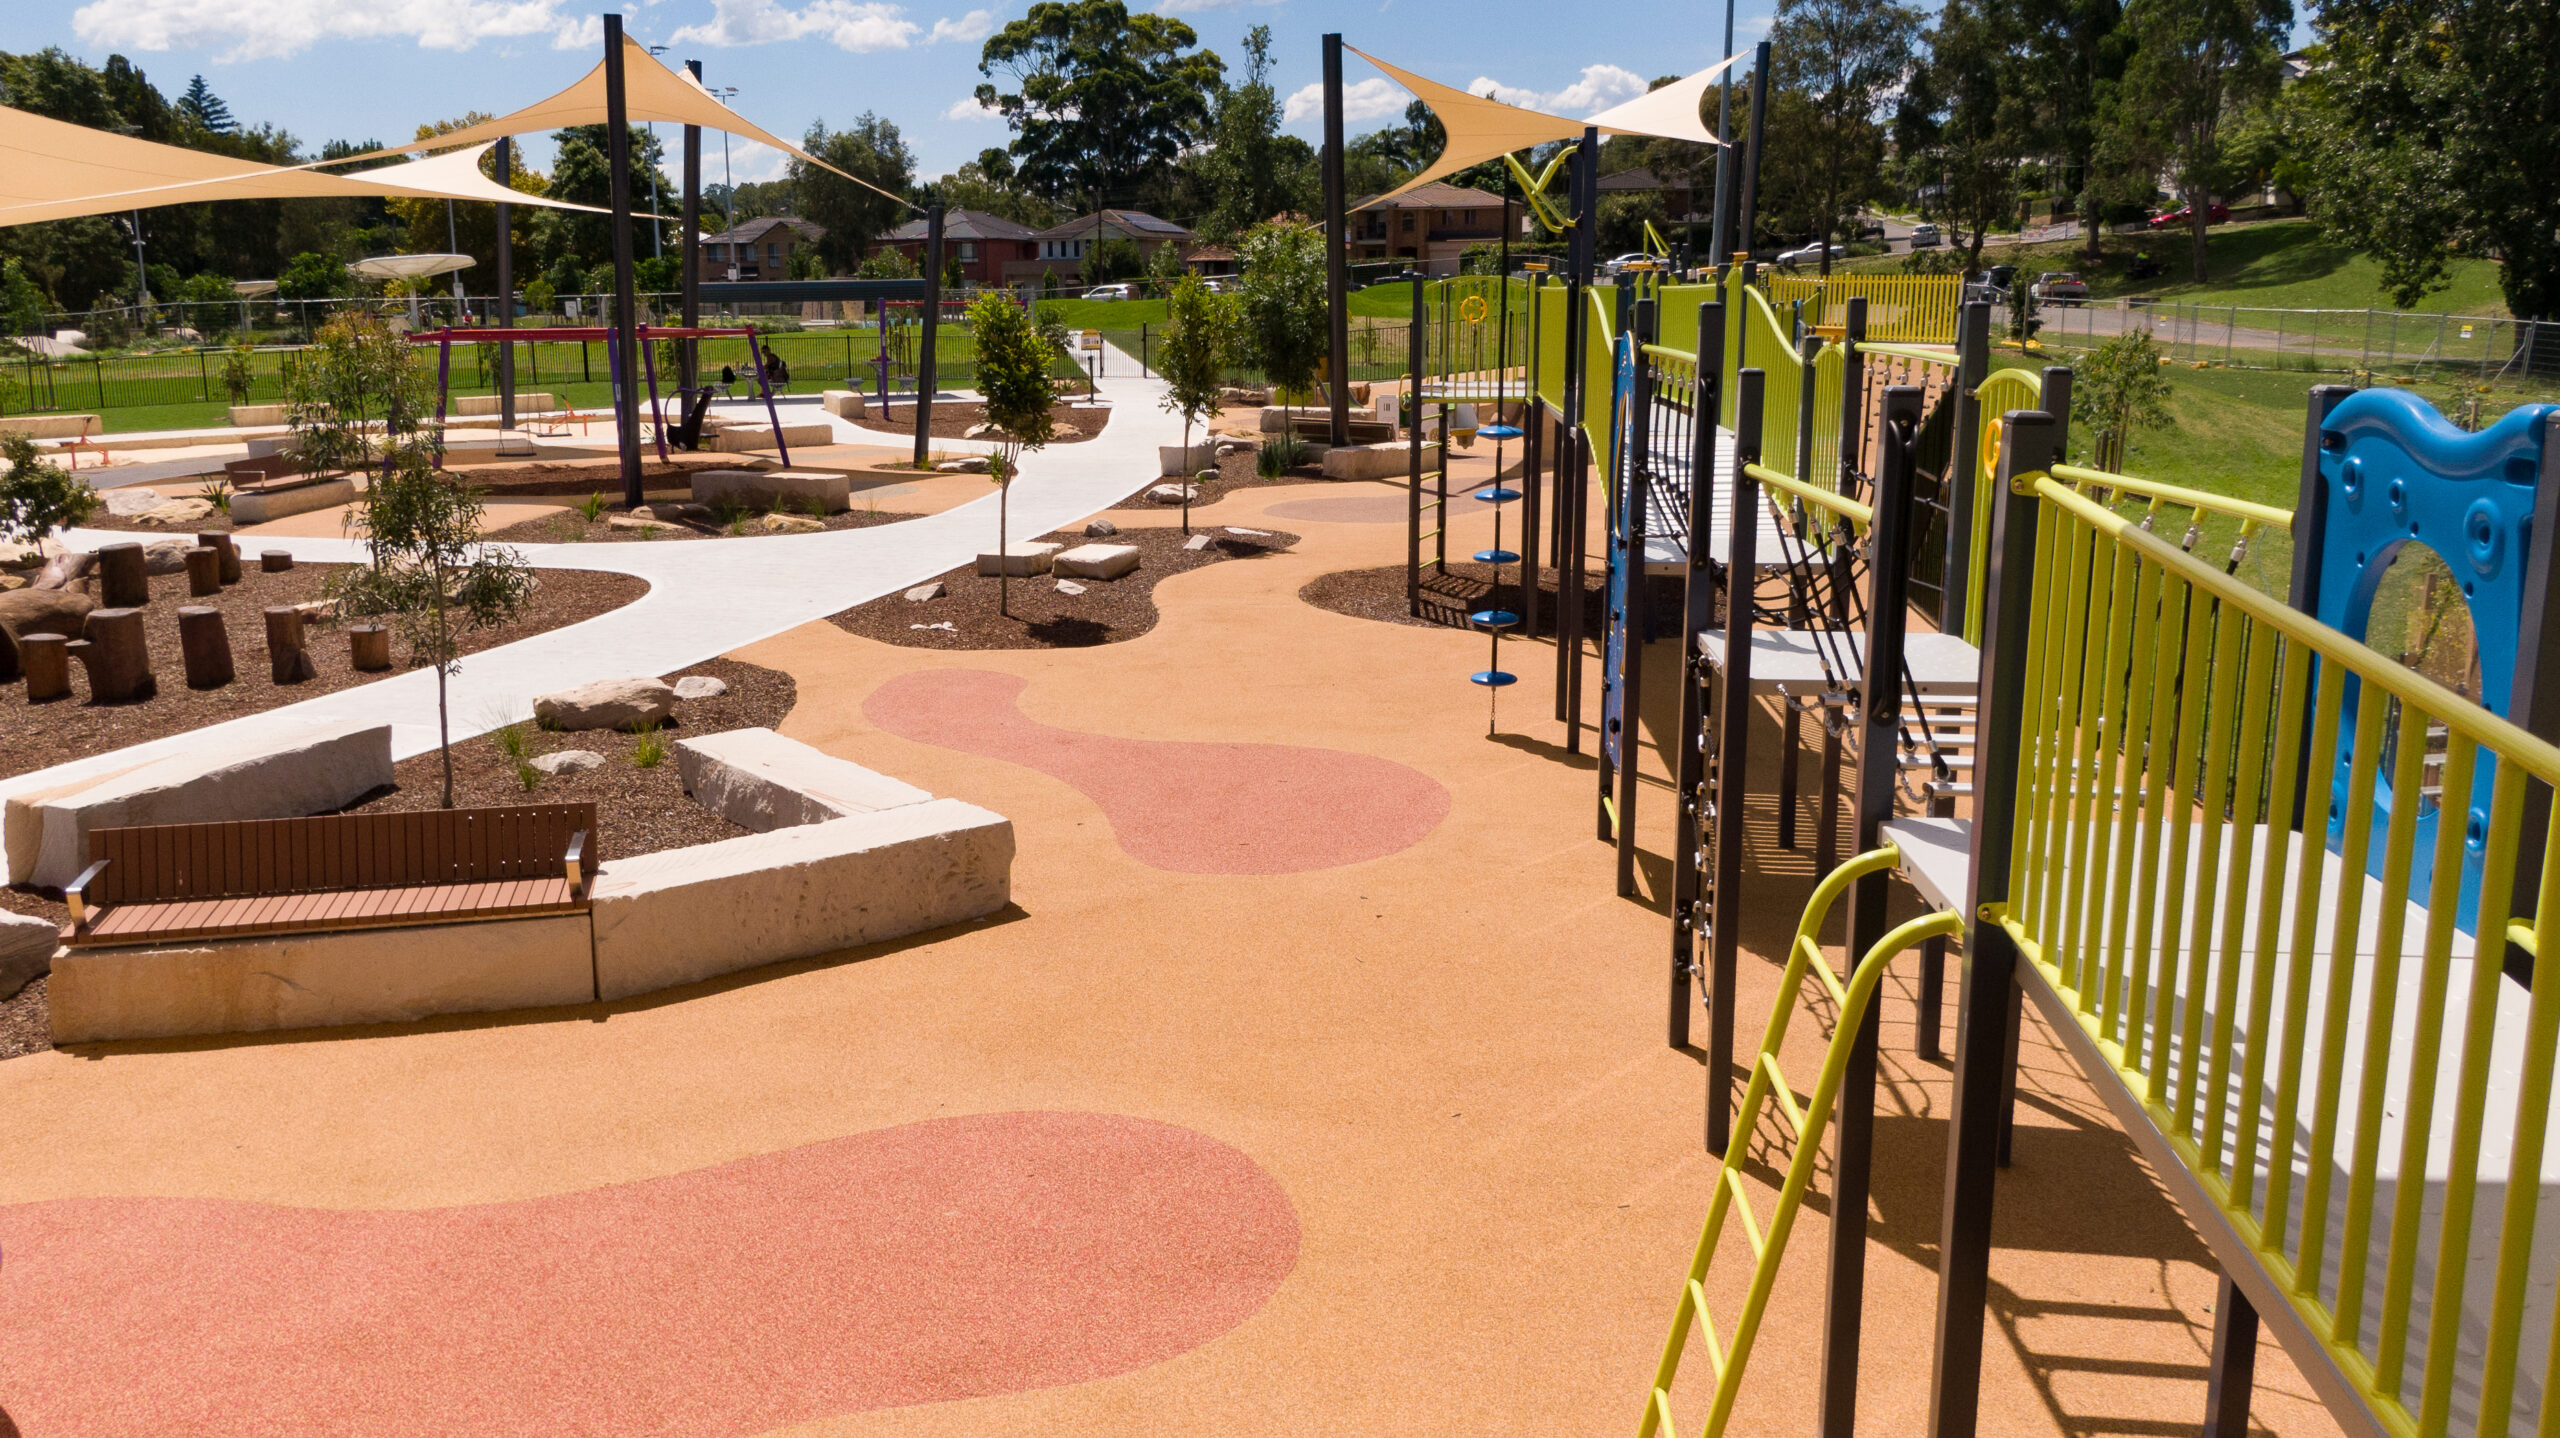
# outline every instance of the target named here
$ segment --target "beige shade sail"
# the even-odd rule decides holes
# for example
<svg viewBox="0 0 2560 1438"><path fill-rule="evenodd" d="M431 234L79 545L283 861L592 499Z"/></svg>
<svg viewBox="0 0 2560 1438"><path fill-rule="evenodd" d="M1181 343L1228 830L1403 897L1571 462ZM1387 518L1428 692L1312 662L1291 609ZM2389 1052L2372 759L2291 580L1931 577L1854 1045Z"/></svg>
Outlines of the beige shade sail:
<svg viewBox="0 0 2560 1438"><path fill-rule="evenodd" d="M625 115L633 123L658 122L698 126L747 138L784 152L913 208L907 199L835 167L746 120L709 93L692 75L668 68L635 39L624 36ZM376 155L399 154L608 122L605 64L601 62L567 88L543 100L488 121L372 153Z"/></svg>
<svg viewBox="0 0 2560 1438"><path fill-rule="evenodd" d="M1588 126L1598 126L1604 134L1634 134L1711 144L1719 143L1697 114L1704 89L1736 60L1736 56L1584 121L1518 107L1431 81L1346 45L1423 100L1443 125L1447 138L1440 157L1404 185L1368 203L1374 205L1481 162L1553 141L1579 138Z"/></svg>
<svg viewBox="0 0 2560 1438"><path fill-rule="evenodd" d="M0 106L0 227L98 214L218 200L395 196L503 202L561 209L590 209L501 187L478 171L483 145L411 163L342 176L305 168L282 168L128 137Z"/></svg>

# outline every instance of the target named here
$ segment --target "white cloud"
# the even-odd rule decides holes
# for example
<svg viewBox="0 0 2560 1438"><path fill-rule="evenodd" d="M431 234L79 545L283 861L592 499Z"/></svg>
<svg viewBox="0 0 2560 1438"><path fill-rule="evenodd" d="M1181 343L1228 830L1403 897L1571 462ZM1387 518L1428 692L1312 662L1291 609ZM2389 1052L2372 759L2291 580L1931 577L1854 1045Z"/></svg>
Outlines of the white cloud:
<svg viewBox="0 0 2560 1438"><path fill-rule="evenodd" d="M1489 77L1480 76L1467 87L1469 93L1489 97L1511 105L1559 114L1593 114L1647 92L1645 79L1616 65L1597 64L1584 67L1579 80L1554 93L1503 84Z"/></svg>
<svg viewBox="0 0 2560 1438"><path fill-rule="evenodd" d="M1411 92L1382 77L1373 77L1344 86L1344 110L1346 123L1400 115L1412 97ZM1284 120L1292 124L1308 119L1321 119L1323 112L1323 89L1319 83L1306 85L1288 97L1284 106Z"/></svg>
<svg viewBox="0 0 2560 1438"><path fill-rule="evenodd" d="M1180 14L1213 12L1253 6L1276 6L1284 0L1161 0L1156 9L1162 13Z"/></svg>
<svg viewBox="0 0 2560 1438"><path fill-rule="evenodd" d="M588 15L581 19L565 23L554 36L553 48L562 50L591 49L601 51L603 44L603 29L600 15Z"/></svg>
<svg viewBox="0 0 2560 1438"><path fill-rule="evenodd" d="M816 0L797 11L770 0L716 0L711 23L681 28L670 37L671 44L695 43L725 47L789 42L817 37L855 54L906 48L922 30L915 22L905 19L903 7L871 0Z"/></svg>
<svg viewBox="0 0 2560 1438"><path fill-rule="evenodd" d="M943 112L941 119L954 122L997 121L1003 117L997 110L981 105L975 96L964 96Z"/></svg>
<svg viewBox="0 0 2560 1438"><path fill-rule="evenodd" d="M975 42L985 39L995 29L996 13L988 9L974 9L956 19L946 18L936 22L930 34L929 41L937 43L946 41Z"/></svg>
<svg viewBox="0 0 2560 1438"><path fill-rule="evenodd" d="M566 0L319 0L92 0L73 13L73 31L83 42L99 47L151 52L180 48L219 49L221 61L282 58L329 39L407 39L427 49L466 51L481 41L549 37L568 44L599 25L593 15L578 15Z"/></svg>

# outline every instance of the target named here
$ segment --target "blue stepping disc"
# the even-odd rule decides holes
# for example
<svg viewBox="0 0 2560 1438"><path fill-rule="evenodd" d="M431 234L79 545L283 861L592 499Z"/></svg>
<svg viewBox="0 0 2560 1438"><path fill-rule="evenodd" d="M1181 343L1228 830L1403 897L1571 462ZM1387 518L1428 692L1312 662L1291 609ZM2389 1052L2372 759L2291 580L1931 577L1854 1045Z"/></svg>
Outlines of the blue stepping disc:
<svg viewBox="0 0 2560 1438"><path fill-rule="evenodd" d="M1481 686L1492 687L1503 687L1517 682L1516 676L1508 672L1495 670L1476 671L1470 676L1471 682Z"/></svg>
<svg viewBox="0 0 2560 1438"><path fill-rule="evenodd" d="M1489 628L1511 627L1519 622L1519 616L1509 611L1493 610L1472 612L1469 617L1470 623Z"/></svg>
<svg viewBox="0 0 2560 1438"><path fill-rule="evenodd" d="M1519 438L1524 431L1516 427L1507 425L1493 425L1478 428L1479 436L1497 439Z"/></svg>
<svg viewBox="0 0 2560 1438"><path fill-rule="evenodd" d="M1500 504L1515 501L1522 497L1522 493L1517 490L1498 486L1477 491L1474 497L1481 502Z"/></svg>
<svg viewBox="0 0 2560 1438"><path fill-rule="evenodd" d="M1490 549L1474 553L1473 559L1478 563L1497 564L1515 563L1522 557L1516 552L1498 549Z"/></svg>

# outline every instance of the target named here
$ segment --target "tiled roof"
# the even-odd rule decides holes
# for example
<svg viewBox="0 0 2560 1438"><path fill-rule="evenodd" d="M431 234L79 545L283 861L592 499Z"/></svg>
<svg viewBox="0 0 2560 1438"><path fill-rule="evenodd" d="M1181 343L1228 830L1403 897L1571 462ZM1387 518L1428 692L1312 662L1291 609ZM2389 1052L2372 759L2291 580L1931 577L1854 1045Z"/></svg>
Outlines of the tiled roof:
<svg viewBox="0 0 2560 1438"><path fill-rule="evenodd" d="M965 209L946 211L944 226L945 239L982 240L1030 240L1037 233L1029 227L991 213ZM923 217L909 220L882 237L886 241L917 242L927 239L927 222Z"/></svg>
<svg viewBox="0 0 2560 1438"><path fill-rule="evenodd" d="M1143 212L1107 209L1094 214L1080 216L1046 230L1039 231L1034 238L1049 240L1065 240L1092 237L1098 228L1106 232L1117 231L1122 237L1179 239L1191 234L1184 227Z"/></svg>
<svg viewBox="0 0 2560 1438"><path fill-rule="evenodd" d="M734 228L704 237L704 243L754 243L776 227L788 226L802 239L813 241L823 238L826 232L824 227L796 217L786 216L767 216L743 222Z"/></svg>
<svg viewBox="0 0 2560 1438"><path fill-rule="evenodd" d="M1434 181L1407 193L1385 200L1369 196L1351 206L1354 210L1374 208L1402 209L1497 208L1503 204L1503 198L1495 194Z"/></svg>

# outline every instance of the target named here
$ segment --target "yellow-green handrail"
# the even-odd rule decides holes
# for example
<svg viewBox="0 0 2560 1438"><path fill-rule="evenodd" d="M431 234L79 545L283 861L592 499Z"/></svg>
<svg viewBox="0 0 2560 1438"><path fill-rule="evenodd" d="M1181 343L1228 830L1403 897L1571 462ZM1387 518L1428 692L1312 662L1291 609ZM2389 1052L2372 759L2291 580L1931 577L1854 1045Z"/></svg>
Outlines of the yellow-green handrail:
<svg viewBox="0 0 2560 1438"><path fill-rule="evenodd" d="M2152 501L2156 505L2231 516L2254 526L2265 526L2289 532L2294 514L2289 510L2123 474L2058 463L2049 470L2052 476L2069 482L2082 494L2093 485Z"/></svg>
<svg viewBox="0 0 2560 1438"><path fill-rule="evenodd" d="M2042 377L2034 371L2019 369L1995 370L1975 391L1975 413L1982 416L1974 478L1963 636L1968 643L1980 645L1984 597L1986 592L1992 490L1998 463L1999 418L2010 409L2035 409L2041 407Z"/></svg>
<svg viewBox="0 0 2560 1438"><path fill-rule="evenodd" d="M2004 926L2386 1431L2433 1438L2454 1428L2460 1394L2481 1438L2510 1433L2528 1292L2551 1278L2533 1262L2560 1022L2560 815L2525 849L2529 781L2560 782L2560 750L2423 676L2228 576L2076 489L2061 472L2020 480L2039 505L2008 901L1985 915ZM2467 848L2478 854L2475 934L2508 936L2518 881L2538 887L2530 997L2504 986L2496 943L2480 961L2456 953ZM2428 892L2412 894L2425 774L2441 759L2441 796ZM2495 1244L2473 1259L2475 1209L2483 1182L2505 1187ZM2482 1162L2492 1124L2508 1137L2504 1174ZM2392 1173L2383 1170L2385 1132L2397 1121ZM2358 698L2349 736L2340 732L2350 687ZM2492 1074L2494 1045L2507 1049L2507 1072ZM2423 1257L2436 1265L2423 1293L2416 1272ZM2378 817L2376 795L2404 796Z"/></svg>
<svg viewBox="0 0 2560 1438"><path fill-rule="evenodd" d="M1952 342L1962 297L1961 276L1836 275L1827 277L1771 275L1766 282L1772 299L1780 304L1802 300L1810 306L1813 324L1843 324L1848 299L1862 297L1868 301L1867 333L1880 341Z"/></svg>
<svg viewBox="0 0 2560 1438"><path fill-rule="evenodd" d="M1702 1339L1716 1387L1700 1438L1719 1438L1728 1423L1792 1228L1819 1162L1822 1138L1869 1004L1892 958L1928 939L1959 934L1964 927L1959 915L1942 912L1912 920L1885 934L1855 966L1845 986L1833 973L1819 948L1818 934L1831 908L1856 879L1898 867L1900 851L1890 845L1855 857L1831 872L1816 889L1795 932L1782 980L1710 1198L1708 1213L1677 1303L1666 1345L1644 1405L1637 1438L1673 1438L1671 1395L1693 1328ZM1810 1102L1799 1107L1779 1065L1779 1053L1807 975L1816 976L1838 1008L1834 1028ZM1704 1287L1729 1214L1737 1213L1755 1263L1731 1345L1720 1343ZM1761 1110L1773 1102L1794 1134L1795 1150L1767 1227L1754 1220L1744 1177L1756 1141Z"/></svg>
<svg viewBox="0 0 2560 1438"><path fill-rule="evenodd" d="M1798 500L1825 510L1862 530L1873 522L1873 507L1831 491L1812 485L1758 463L1744 465L1744 473L1765 485L1781 491Z"/></svg>
<svg viewBox="0 0 2560 1438"><path fill-rule="evenodd" d="M1954 368L1959 359L1953 347L1861 341L1857 347L1860 354L1873 357L1902 359Z"/></svg>

